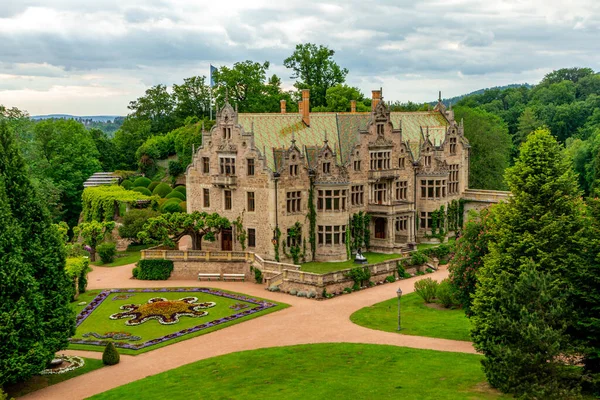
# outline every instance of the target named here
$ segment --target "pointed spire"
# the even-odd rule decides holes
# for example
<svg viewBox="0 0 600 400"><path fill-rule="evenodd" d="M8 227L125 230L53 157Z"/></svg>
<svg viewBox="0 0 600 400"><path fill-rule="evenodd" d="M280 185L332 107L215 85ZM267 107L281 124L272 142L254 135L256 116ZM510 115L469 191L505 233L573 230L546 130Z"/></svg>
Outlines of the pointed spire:
<svg viewBox="0 0 600 400"><path fill-rule="evenodd" d="M438 102L440 102L441 104L442 100L441 89L439 92Z"/></svg>
<svg viewBox="0 0 600 400"><path fill-rule="evenodd" d="M325 133L325 137L324 141L325 145L328 145L328 134L326 130Z"/></svg>
<svg viewBox="0 0 600 400"><path fill-rule="evenodd" d="M429 126L427 126L426 133L426 138L428 142L430 137L429 132Z"/></svg>
<svg viewBox="0 0 600 400"><path fill-rule="evenodd" d="M292 131L291 144L292 147L295 147L296 140L295 139L295 131Z"/></svg>

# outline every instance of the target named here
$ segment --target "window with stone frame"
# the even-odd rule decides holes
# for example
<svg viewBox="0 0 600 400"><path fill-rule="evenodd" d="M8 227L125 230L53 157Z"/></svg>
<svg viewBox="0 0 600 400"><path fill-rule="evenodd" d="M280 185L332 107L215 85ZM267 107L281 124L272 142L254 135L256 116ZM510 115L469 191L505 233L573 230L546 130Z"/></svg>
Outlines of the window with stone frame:
<svg viewBox="0 0 600 400"><path fill-rule="evenodd" d="M376 183L371 185L371 197L372 203L377 204L383 204L387 202L387 183Z"/></svg>
<svg viewBox="0 0 600 400"><path fill-rule="evenodd" d="M450 194L457 194L459 191L459 164L451 164L450 163L449 168L448 192Z"/></svg>
<svg viewBox="0 0 600 400"><path fill-rule="evenodd" d="M220 166L220 174L222 175L231 176L235 176L236 173L235 168L235 157L221 157L219 158Z"/></svg>
<svg viewBox="0 0 600 400"><path fill-rule="evenodd" d="M232 208L232 192L229 190L225 190L224 193L224 209L227 210L231 210Z"/></svg>
<svg viewBox="0 0 600 400"><path fill-rule="evenodd" d="M396 200L400 201L401 200L407 200L408 181L396 181L395 184Z"/></svg>
<svg viewBox="0 0 600 400"><path fill-rule="evenodd" d="M205 174L209 174L210 172L210 161L209 157L202 157L202 172Z"/></svg>
<svg viewBox="0 0 600 400"><path fill-rule="evenodd" d="M421 212L420 215L420 227L421 229L430 230L432 226L432 212Z"/></svg>
<svg viewBox="0 0 600 400"><path fill-rule="evenodd" d="M318 225L317 234L317 240L319 246L329 246L340 245L345 244L346 238L346 229L345 225L336 225L332 226L324 225Z"/></svg>
<svg viewBox="0 0 600 400"><path fill-rule="evenodd" d="M351 187L351 205L355 206L359 206L364 204L364 185L354 185L352 186Z"/></svg>
<svg viewBox="0 0 600 400"><path fill-rule="evenodd" d="M254 176L255 174L255 160L253 159L247 159L247 175L250 176Z"/></svg>
<svg viewBox="0 0 600 400"><path fill-rule="evenodd" d="M289 166L289 172L290 176L297 176L298 174L298 164L292 164L290 165Z"/></svg>
<svg viewBox="0 0 600 400"><path fill-rule="evenodd" d="M388 151L378 151L370 152L370 170L386 170L391 168L391 151L387 150Z"/></svg>
<svg viewBox="0 0 600 400"><path fill-rule="evenodd" d="M377 132L378 136L380 136L384 135L384 124L377 124Z"/></svg>
<svg viewBox="0 0 600 400"><path fill-rule="evenodd" d="M247 231L247 235L248 247L252 247L252 248L256 247L256 229L252 228L248 228Z"/></svg>
<svg viewBox="0 0 600 400"><path fill-rule="evenodd" d="M426 155L428 156L424 156L424 166L429 167L431 166L432 160L432 156L430 155Z"/></svg>
<svg viewBox="0 0 600 400"><path fill-rule="evenodd" d="M248 212L254 212L255 210L255 192L247 192L247 208Z"/></svg>
<svg viewBox="0 0 600 400"><path fill-rule="evenodd" d="M421 199L438 199L446 197L446 179L423 179L420 181L421 185Z"/></svg>
<svg viewBox="0 0 600 400"><path fill-rule="evenodd" d="M210 189L206 188L204 188L203 191L203 207L205 208L209 208L210 206Z"/></svg>
<svg viewBox="0 0 600 400"><path fill-rule="evenodd" d="M320 211L346 211L346 206L347 190L343 189L328 189L326 190L318 190L317 209Z"/></svg>
<svg viewBox="0 0 600 400"><path fill-rule="evenodd" d="M287 231L286 243L289 249L293 246L301 246L302 242L302 240L301 235L295 237L291 236L292 228L288 228Z"/></svg>
<svg viewBox="0 0 600 400"><path fill-rule="evenodd" d="M291 191L286 193L286 209L288 214L299 213L302 211L301 208L301 191Z"/></svg>
<svg viewBox="0 0 600 400"><path fill-rule="evenodd" d="M398 168L401 169L405 169L405 159L407 159L403 156L398 159Z"/></svg>
<svg viewBox="0 0 600 400"><path fill-rule="evenodd" d="M450 154L456 154L457 148L457 138L455 137L451 137L450 140L450 144L449 146L450 150Z"/></svg>
<svg viewBox="0 0 600 400"><path fill-rule="evenodd" d="M331 162L323 162L322 165L322 169L323 173L328 174L331 172Z"/></svg>
<svg viewBox="0 0 600 400"><path fill-rule="evenodd" d="M408 216L399 216L398 218L397 216L395 223L395 227L397 232L403 232L408 230Z"/></svg>
<svg viewBox="0 0 600 400"><path fill-rule="evenodd" d="M353 163L353 167L354 171L360 171L361 169L361 160L354 160Z"/></svg>
<svg viewBox="0 0 600 400"><path fill-rule="evenodd" d="M223 139L231 139L231 134L232 128L230 127L224 127L223 130Z"/></svg>

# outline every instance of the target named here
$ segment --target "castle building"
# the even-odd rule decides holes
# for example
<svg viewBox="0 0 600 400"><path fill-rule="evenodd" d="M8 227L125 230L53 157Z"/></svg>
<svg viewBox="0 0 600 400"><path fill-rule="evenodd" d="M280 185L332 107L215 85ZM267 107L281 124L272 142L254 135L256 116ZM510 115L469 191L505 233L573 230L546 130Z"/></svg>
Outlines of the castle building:
<svg viewBox="0 0 600 400"><path fill-rule="evenodd" d="M203 132L203 144L195 153L186 174L188 211L216 212L233 221L237 219L240 223L221 233L215 242L202 242L203 249L242 251L242 239L247 250L252 251L266 259L285 258L285 248L301 245L306 259L312 259L313 245L315 261L347 260L347 237L351 218L360 211L369 215L370 249L382 252L395 252L412 247L416 243L430 240L437 210L448 210L448 205L462 197L468 186L469 146L462 123L455 122L452 110L446 108L440 100L433 110L414 112L390 112L378 89L372 92L372 111L364 113L355 112L355 101L349 113L310 113L309 90L303 90L298 113L287 113L285 101L281 103L281 113L238 113L227 102L217 115L216 125L208 132ZM302 230L299 238L290 232L299 226ZM239 226L245 230L246 239L240 238Z"/></svg>

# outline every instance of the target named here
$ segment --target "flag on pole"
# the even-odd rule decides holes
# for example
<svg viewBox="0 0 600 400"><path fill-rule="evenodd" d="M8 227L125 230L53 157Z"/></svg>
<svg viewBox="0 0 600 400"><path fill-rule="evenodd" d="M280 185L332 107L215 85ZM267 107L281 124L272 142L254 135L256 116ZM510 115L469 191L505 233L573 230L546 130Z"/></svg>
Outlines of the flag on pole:
<svg viewBox="0 0 600 400"><path fill-rule="evenodd" d="M215 86L214 75L213 75L217 70L218 69L210 64L210 86L213 87Z"/></svg>

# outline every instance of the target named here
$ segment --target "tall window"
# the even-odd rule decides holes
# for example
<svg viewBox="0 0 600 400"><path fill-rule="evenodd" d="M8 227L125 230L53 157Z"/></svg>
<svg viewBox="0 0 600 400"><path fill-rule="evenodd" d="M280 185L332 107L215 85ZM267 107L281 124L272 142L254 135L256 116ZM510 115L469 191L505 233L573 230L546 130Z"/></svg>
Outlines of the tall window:
<svg viewBox="0 0 600 400"><path fill-rule="evenodd" d="M254 159L247 159L247 175L250 176L254 176L255 174L255 168Z"/></svg>
<svg viewBox="0 0 600 400"><path fill-rule="evenodd" d="M354 160L353 163L353 167L354 171L360 171L361 167L361 160Z"/></svg>
<svg viewBox="0 0 600 400"><path fill-rule="evenodd" d="M323 173L330 173L331 167L331 162L323 162L322 167Z"/></svg>
<svg viewBox="0 0 600 400"><path fill-rule="evenodd" d="M351 204L354 206L363 205L364 203L364 186L362 185L353 185L351 188Z"/></svg>
<svg viewBox="0 0 600 400"><path fill-rule="evenodd" d="M449 167L448 194L454 194L458 193L459 189L459 164L450 164Z"/></svg>
<svg viewBox="0 0 600 400"><path fill-rule="evenodd" d="M437 199L446 197L446 180L433 180L421 180L421 199Z"/></svg>
<svg viewBox="0 0 600 400"><path fill-rule="evenodd" d="M247 192L247 210L250 212L254 212L255 210L255 192Z"/></svg>
<svg viewBox="0 0 600 400"><path fill-rule="evenodd" d="M407 231L408 225L408 216L401 216L396 218L396 231L399 232Z"/></svg>
<svg viewBox="0 0 600 400"><path fill-rule="evenodd" d="M233 157L221 157L220 160L220 173L223 175L235 175L235 158Z"/></svg>
<svg viewBox="0 0 600 400"><path fill-rule="evenodd" d="M396 200L406 200L407 198L407 194L408 182L406 181L396 181L396 185L395 189L396 195Z"/></svg>
<svg viewBox="0 0 600 400"><path fill-rule="evenodd" d="M325 245L336 245L345 244L346 239L346 235L345 226L343 225L327 226L319 225L317 230L318 234L318 244L322 246Z"/></svg>
<svg viewBox="0 0 600 400"><path fill-rule="evenodd" d="M399 170L400 169L405 169L405 157L400 157L398 161Z"/></svg>
<svg viewBox="0 0 600 400"><path fill-rule="evenodd" d="M451 139L450 137L450 153L452 154L456 154L457 143L457 139L456 137L452 137Z"/></svg>
<svg viewBox="0 0 600 400"><path fill-rule="evenodd" d="M298 165L296 164L293 164L289 165L289 170L290 176L297 176L298 174Z"/></svg>
<svg viewBox="0 0 600 400"><path fill-rule="evenodd" d="M286 192L286 205L287 213L297 213L301 212L301 191L294 191L290 192Z"/></svg>
<svg viewBox="0 0 600 400"><path fill-rule="evenodd" d="M381 151L377 152L370 152L370 170L383 170L391 168L391 151Z"/></svg>
<svg viewBox="0 0 600 400"><path fill-rule="evenodd" d="M231 195L232 195L230 190L225 190L224 193L224 209L227 210L231 210L232 206L232 199Z"/></svg>
<svg viewBox="0 0 600 400"><path fill-rule="evenodd" d="M231 127L224 127L223 130L223 139L231 139Z"/></svg>
<svg viewBox="0 0 600 400"><path fill-rule="evenodd" d="M247 233L248 247L256 247L256 230L253 228L248 228L247 231Z"/></svg>
<svg viewBox="0 0 600 400"><path fill-rule="evenodd" d="M420 228L428 230L429 229L431 229L432 225L432 213L430 212L421 212L420 215Z"/></svg>
<svg viewBox="0 0 600 400"><path fill-rule="evenodd" d="M202 157L202 171L204 174L208 174L210 171L210 162L209 157Z"/></svg>
<svg viewBox="0 0 600 400"><path fill-rule="evenodd" d="M206 188L204 188L203 191L203 204L204 208L209 208L210 206L210 189Z"/></svg>
<svg viewBox="0 0 600 400"><path fill-rule="evenodd" d="M382 204L386 202L387 200L387 184L385 183L376 183L371 186L371 197L373 202L377 204Z"/></svg>
<svg viewBox="0 0 600 400"><path fill-rule="evenodd" d="M433 157L429 155L424 157L424 166L428 167L431 166L432 158Z"/></svg>
<svg viewBox="0 0 600 400"><path fill-rule="evenodd" d="M384 125L382 124L377 124L377 134L380 135L384 135Z"/></svg>
<svg viewBox="0 0 600 400"><path fill-rule="evenodd" d="M346 199L347 195L346 190L318 190L318 197L317 206L318 210L333 211L346 210Z"/></svg>

